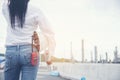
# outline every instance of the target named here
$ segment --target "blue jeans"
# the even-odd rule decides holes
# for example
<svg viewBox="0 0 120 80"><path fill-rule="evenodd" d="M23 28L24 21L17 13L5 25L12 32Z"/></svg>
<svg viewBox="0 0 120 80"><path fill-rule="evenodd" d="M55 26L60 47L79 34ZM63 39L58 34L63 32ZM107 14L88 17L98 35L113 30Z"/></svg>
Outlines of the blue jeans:
<svg viewBox="0 0 120 80"><path fill-rule="evenodd" d="M31 60L32 46L30 45L16 45L14 46L6 46L6 59L4 73L4 80L21 80L19 79L24 80L36 80L37 70L38 72L38 68L39 62L36 66L32 66L31 64ZM36 50L35 48L34 50Z"/></svg>

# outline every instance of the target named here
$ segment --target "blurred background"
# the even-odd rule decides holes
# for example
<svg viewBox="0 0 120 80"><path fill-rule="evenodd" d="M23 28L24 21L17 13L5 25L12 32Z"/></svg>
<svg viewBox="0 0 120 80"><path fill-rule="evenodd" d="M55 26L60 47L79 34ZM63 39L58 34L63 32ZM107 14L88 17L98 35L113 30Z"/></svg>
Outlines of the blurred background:
<svg viewBox="0 0 120 80"><path fill-rule="evenodd" d="M30 4L31 4L37 7L42 10L49 22L55 32L56 45L56 49L54 54L53 57L58 58L59 58L62 60L66 59L71 60L71 59L78 62L84 61L85 62L89 62L93 61L93 62L102 60L103 61L107 60L109 62L114 61L116 56L119 57L120 53L119 54L120 48L120 36L119 38L120 30L120 4L119 6L120 1L118 0L30 0ZM5 43L6 29L7 24L3 17L1 10L3 0L0 0L0 53L5 53L5 49L4 45Z"/></svg>

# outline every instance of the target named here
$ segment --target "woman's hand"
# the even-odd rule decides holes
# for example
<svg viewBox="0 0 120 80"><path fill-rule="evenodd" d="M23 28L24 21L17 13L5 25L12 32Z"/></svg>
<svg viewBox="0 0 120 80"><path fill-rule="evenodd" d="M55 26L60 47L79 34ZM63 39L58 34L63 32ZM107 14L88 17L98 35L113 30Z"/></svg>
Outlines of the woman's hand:
<svg viewBox="0 0 120 80"><path fill-rule="evenodd" d="M45 55L45 60L47 65L51 65L52 64L52 60L50 55L48 51L49 50L46 50L45 54L44 57Z"/></svg>
<svg viewBox="0 0 120 80"><path fill-rule="evenodd" d="M52 61L46 61L47 65L51 65L52 63Z"/></svg>

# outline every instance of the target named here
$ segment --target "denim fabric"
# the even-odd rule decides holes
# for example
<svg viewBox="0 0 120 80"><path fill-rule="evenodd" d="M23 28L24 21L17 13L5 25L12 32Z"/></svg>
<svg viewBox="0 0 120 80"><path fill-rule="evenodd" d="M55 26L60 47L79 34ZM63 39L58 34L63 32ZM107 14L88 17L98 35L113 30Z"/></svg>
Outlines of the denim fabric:
<svg viewBox="0 0 120 80"><path fill-rule="evenodd" d="M17 45L15 46L6 46L6 59L4 73L4 79L7 80L36 80L37 70L38 72L38 68L39 62L36 66L32 66L31 63L31 57L32 49L31 45ZM36 50L35 48L34 50Z"/></svg>

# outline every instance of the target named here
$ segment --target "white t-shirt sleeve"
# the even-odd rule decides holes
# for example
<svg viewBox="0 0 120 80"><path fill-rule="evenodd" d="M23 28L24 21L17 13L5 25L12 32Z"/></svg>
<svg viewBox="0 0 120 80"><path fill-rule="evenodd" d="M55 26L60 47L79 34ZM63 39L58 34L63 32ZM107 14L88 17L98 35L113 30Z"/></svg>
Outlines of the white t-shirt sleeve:
<svg viewBox="0 0 120 80"><path fill-rule="evenodd" d="M7 9L8 11L7 1L5 0L2 5L2 12L5 18L8 14L8 12Z"/></svg>

